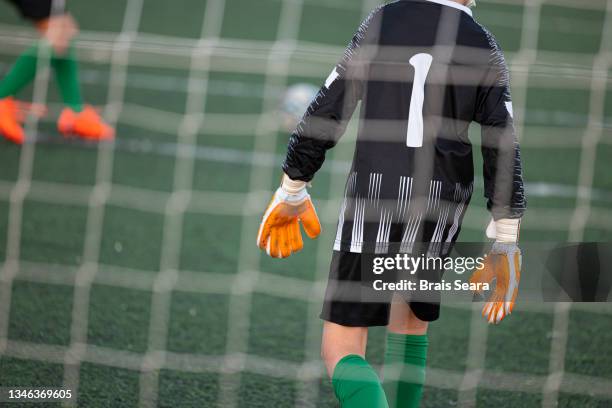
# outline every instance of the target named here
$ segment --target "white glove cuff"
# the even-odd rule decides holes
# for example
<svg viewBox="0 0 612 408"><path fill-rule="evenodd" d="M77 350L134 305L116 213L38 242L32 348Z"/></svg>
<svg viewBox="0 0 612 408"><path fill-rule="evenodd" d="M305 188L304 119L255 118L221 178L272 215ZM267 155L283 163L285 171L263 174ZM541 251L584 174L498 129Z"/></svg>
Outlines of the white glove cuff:
<svg viewBox="0 0 612 408"><path fill-rule="evenodd" d="M496 242L507 243L517 243L519 238L520 223L521 219L501 219L496 221L492 220L487 230L487 236L492 239L496 239Z"/></svg>
<svg viewBox="0 0 612 408"><path fill-rule="evenodd" d="M307 183L303 181L289 179L291 178L284 173L281 184L281 188L288 194L293 195L300 193L307 188Z"/></svg>

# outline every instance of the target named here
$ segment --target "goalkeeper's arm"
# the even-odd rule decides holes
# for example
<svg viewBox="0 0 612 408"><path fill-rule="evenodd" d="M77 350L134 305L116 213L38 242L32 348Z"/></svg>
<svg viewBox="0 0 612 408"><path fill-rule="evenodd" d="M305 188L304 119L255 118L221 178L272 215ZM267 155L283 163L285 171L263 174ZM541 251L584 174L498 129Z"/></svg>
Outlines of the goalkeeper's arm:
<svg viewBox="0 0 612 408"><path fill-rule="evenodd" d="M502 51L497 43L491 38L491 58L484 84L480 88L476 118L482 127L482 143L484 183L487 206L494 217L487 229L487 236L496 241L485 260L484 268L477 270L470 279L474 283L486 282L491 283L495 282L495 288L483 307L482 314L489 323L499 323L512 312L518 293L522 260L521 252L518 245L520 222L526 207L522 171L521 155L513 124L513 112L510 94L509 74Z"/></svg>
<svg viewBox="0 0 612 408"><path fill-rule="evenodd" d="M526 208L526 202L524 190L522 164L520 149L515 133L513 118L513 110L510 92L509 74L502 51L494 40L492 40L491 59L484 82L481 86L477 101L478 107L475 120L482 126L482 144L484 187L487 200L487 206L496 222L503 220L517 220L521 218ZM510 240L516 242L518 235L507 229L514 224L518 231L518 221L505 221L500 224L500 229L511 236L501 237L504 242Z"/></svg>
<svg viewBox="0 0 612 408"><path fill-rule="evenodd" d="M341 61L337 64L312 102L290 138L286 158L283 164L283 172L292 179L309 182L322 165L325 159L326 151L335 146L342 135L362 96L366 74L368 55L372 48L380 19L381 7L371 13L361 24L348 46Z"/></svg>
<svg viewBox="0 0 612 408"><path fill-rule="evenodd" d="M257 241L258 246L272 257L283 258L301 250L303 245L299 226L300 222L309 238L316 238L320 233L321 227L309 195L306 190L307 184L321 167L325 159L326 151L335 146L342 135L361 98L367 58L363 49L364 44L373 42L371 36L376 30L371 30L372 23L377 21L381 8L372 12L362 23L348 46L343 58L333 70L309 107L290 138L286 158L283 164L284 175L280 186L274 195L263 217L259 230Z"/></svg>

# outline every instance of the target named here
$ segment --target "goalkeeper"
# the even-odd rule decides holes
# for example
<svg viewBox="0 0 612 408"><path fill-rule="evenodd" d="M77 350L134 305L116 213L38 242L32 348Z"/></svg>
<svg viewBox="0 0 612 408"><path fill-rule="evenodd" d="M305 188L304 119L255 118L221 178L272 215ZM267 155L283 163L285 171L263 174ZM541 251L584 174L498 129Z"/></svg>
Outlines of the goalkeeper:
<svg viewBox="0 0 612 408"><path fill-rule="evenodd" d="M25 116L32 106L15 100L15 96L35 78L40 47L47 47L50 54L50 63L55 73L58 86L65 105L57 123L59 131L65 135L73 134L86 139L93 140L113 139L115 130L107 124L92 107L83 103L78 77L78 65L72 40L78 32L77 24L69 13L53 13L52 6L53 0L10 0L18 9L23 17L33 21L42 38L25 51L17 60L6 76L0 82L0 134L14 143L21 144L25 141L26 136L22 127Z"/></svg>
<svg viewBox="0 0 612 408"><path fill-rule="evenodd" d="M512 311L520 277L521 256L517 245L520 220L526 207L520 151L514 130L509 75L504 56L495 38L472 18L472 0L401 0L376 8L361 24L343 56L315 98L289 140L282 182L264 215L258 235L258 245L272 257L284 258L303 248L299 221L310 239L320 234L320 225L306 186L323 164L327 150L336 145L360 101L360 119L356 147L338 223L328 286L321 316L324 322L321 354L342 407L418 407L425 377L428 323L439 318L439 301L416 301L398 292L384 301L363 301L362 268L368 255L393 252L414 253L424 245L428 254L447 256L457 239L464 215L472 195L474 175L472 149L468 136L470 122L481 124L484 192L493 219L486 233L496 240L483 268L472 276L472 282L498 282L482 313L489 323L498 323ZM388 326L383 384L365 358L368 328L372 326ZM441 274L428 279L440 280Z"/></svg>

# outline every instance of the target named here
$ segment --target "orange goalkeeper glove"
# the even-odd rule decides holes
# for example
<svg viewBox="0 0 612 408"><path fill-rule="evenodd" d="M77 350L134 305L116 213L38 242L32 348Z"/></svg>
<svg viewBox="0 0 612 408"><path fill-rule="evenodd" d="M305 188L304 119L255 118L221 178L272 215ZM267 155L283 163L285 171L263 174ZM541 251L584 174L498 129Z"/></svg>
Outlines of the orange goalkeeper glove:
<svg viewBox="0 0 612 408"><path fill-rule="evenodd" d="M522 259L521 251L517 243L520 220L499 220L489 226L486 234L490 237L495 237L496 241L493 245L491 250L485 259L483 268L476 270L470 279L471 284L486 283L491 284L495 280L495 288L483 307L482 314L489 323L497 324L513 311L518 291ZM477 293L482 294L482 290L476 290Z"/></svg>
<svg viewBox="0 0 612 408"><path fill-rule="evenodd" d="M306 233L311 239L317 238L321 231L321 226L309 194L306 190L306 182L290 180L285 174L281 187L277 189L265 213L261 222L257 239L258 246L272 257L277 258L285 258L303 249L303 242L299 226L300 221Z"/></svg>

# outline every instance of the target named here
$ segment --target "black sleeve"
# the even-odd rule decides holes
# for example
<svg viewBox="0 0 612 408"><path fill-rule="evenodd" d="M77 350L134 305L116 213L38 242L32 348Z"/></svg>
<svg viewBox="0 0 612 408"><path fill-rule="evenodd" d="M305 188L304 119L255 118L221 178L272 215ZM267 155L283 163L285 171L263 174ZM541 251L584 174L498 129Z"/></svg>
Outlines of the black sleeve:
<svg viewBox="0 0 612 408"><path fill-rule="evenodd" d="M325 159L326 151L335 146L345 131L346 127L358 104L361 99L367 59L362 49L363 43L374 43L368 37L377 30L372 29L374 21L378 21L383 7L381 6L370 13L367 18L363 21L348 46L341 61L336 66L310 105L296 129L292 134L289 141L287 154L283 166L283 171L293 180L310 181L321 167Z"/></svg>
<svg viewBox="0 0 612 408"><path fill-rule="evenodd" d="M509 73L503 53L493 37L487 33L490 44L491 57L489 63L485 80L479 87L475 120L482 125L482 151L484 164L483 169L485 196L488 200L487 206L496 220L502 218L521 218L526 208L526 202L523 181L523 174L520 148L515 132L510 87Z"/></svg>
<svg viewBox="0 0 612 408"><path fill-rule="evenodd" d="M32 20L36 21L41 20L48 18L51 14L52 6L52 0L8 0L12 3L17 7L23 17Z"/></svg>

